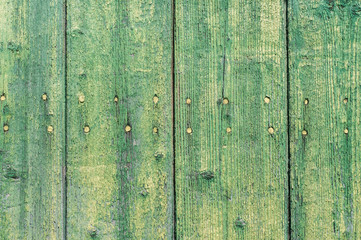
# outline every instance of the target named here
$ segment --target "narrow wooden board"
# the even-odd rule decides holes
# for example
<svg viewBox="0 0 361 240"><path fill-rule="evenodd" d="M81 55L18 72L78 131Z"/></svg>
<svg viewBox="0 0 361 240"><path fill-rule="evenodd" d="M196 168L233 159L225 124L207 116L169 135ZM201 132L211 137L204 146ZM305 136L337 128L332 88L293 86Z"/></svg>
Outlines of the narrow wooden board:
<svg viewBox="0 0 361 240"><path fill-rule="evenodd" d="M290 67L290 131L292 166L292 239L361 239L361 191L360 176L361 172L360 157L360 98L359 87L360 79L359 72L361 60L359 54L361 47L360 37L361 30L360 25L361 1L351 1L291 0L289 7ZM308 131L306 136L302 135L303 130ZM304 103L308 98L308 105Z"/></svg>
<svg viewBox="0 0 361 240"><path fill-rule="evenodd" d="M59 0L42 1L38 0L0 0L0 89L2 98L0 100L0 233L0 239L62 239L64 227L64 207L62 169L64 161L64 106L64 82L64 24L63 1ZM44 93L48 94L45 102L41 99ZM48 126L52 126L53 131L48 133ZM4 131L4 127L8 125L8 131Z"/></svg>
<svg viewBox="0 0 361 240"><path fill-rule="evenodd" d="M118 0L96 1L68 0L68 54L67 59L68 71L67 84L68 92L67 119L68 145L67 172L68 188L67 239L171 239L173 235L173 185L172 114L172 76L171 72L172 22L172 6L169 0L150 0L122 1ZM127 124L132 128L129 132L125 131ZM85 126L89 126L89 133L84 132ZM158 133L152 132L155 126Z"/></svg>
<svg viewBox="0 0 361 240"><path fill-rule="evenodd" d="M178 0L175 9L176 18L175 39L175 125L176 187L177 239L287 239L288 231L288 192L287 111L285 3L279 0L266 1L262 0L251 1L241 0L214 0L205 2ZM269 99L269 103L265 103L266 95ZM192 133L187 133L188 128L192 129ZM192 101L187 105L187 97ZM225 97L230 102L224 103Z"/></svg>

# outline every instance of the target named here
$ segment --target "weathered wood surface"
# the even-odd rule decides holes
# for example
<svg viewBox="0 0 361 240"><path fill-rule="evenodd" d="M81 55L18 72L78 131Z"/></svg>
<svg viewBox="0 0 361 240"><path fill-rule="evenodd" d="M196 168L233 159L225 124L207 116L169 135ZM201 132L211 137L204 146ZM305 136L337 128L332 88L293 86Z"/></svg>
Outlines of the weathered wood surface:
<svg viewBox="0 0 361 240"><path fill-rule="evenodd" d="M287 145L287 119L285 2L277 0L238 1L234 0L190 1L180 0L175 2L176 21L175 34L175 98L176 214L176 230L178 239L287 239L288 220Z"/></svg>
<svg viewBox="0 0 361 240"><path fill-rule="evenodd" d="M63 27L64 23L63 2L59 0L40 1L36 0L0 0L0 89L1 93L0 102L0 209L0 239L62 239L64 228L63 190L62 169L64 159L64 112L65 103L64 78L64 36Z"/></svg>
<svg viewBox="0 0 361 240"><path fill-rule="evenodd" d="M209 1L183 0L86 1L80 0L0 0L0 239L174 239L361 239L361 197L359 141L360 103L359 98L360 26L361 2L338 0L213 0Z"/></svg>
<svg viewBox="0 0 361 240"><path fill-rule="evenodd" d="M96 1L68 0L67 57L68 74L67 81L68 97L67 102L68 116L67 121L68 145L67 172L68 186L67 235L68 239L171 239L173 235L173 197L172 82L171 66L172 54L172 5L170 0L104 1Z"/></svg>
<svg viewBox="0 0 361 240"><path fill-rule="evenodd" d="M360 77L360 25L361 1L290 0L289 4L290 68L290 127L292 179L291 183L292 227L292 239L361 239L361 227L360 140L360 95L359 91Z"/></svg>

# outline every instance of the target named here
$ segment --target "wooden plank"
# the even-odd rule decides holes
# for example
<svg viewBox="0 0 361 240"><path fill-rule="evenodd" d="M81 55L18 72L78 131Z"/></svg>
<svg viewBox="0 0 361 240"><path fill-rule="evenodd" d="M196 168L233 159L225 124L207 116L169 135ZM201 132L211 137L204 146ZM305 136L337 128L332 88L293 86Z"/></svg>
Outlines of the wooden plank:
<svg viewBox="0 0 361 240"><path fill-rule="evenodd" d="M172 39L172 8L170 0L147 0L123 1L119 0L97 1L68 0L68 79L67 83L68 93L68 161L68 169L67 174L68 188L67 239L92 239L96 237L100 239L171 239L173 235L173 192L172 107L171 53ZM125 129L128 124L132 129Z"/></svg>
<svg viewBox="0 0 361 240"><path fill-rule="evenodd" d="M0 89L1 93L0 106L0 222L0 239L63 239L63 220L62 167L64 159L64 84L64 26L63 1L59 0L42 1L38 0L0 0ZM48 94L45 100L41 99L44 93ZM48 126L52 127L53 131L47 132Z"/></svg>
<svg viewBox="0 0 361 240"><path fill-rule="evenodd" d="M276 0L269 1L263 0L250 1L242 0L213 0L208 2L179 0L176 4L175 63L175 118L176 189L177 239L287 239L288 227L287 200L288 187L287 176L287 117L285 7L284 1Z"/></svg>
<svg viewBox="0 0 361 240"><path fill-rule="evenodd" d="M359 52L361 48L360 35L360 23L361 5L360 1L351 1L291 0L289 7L290 63L290 133L291 146L292 182L292 239L361 239L361 195L360 175L361 171L360 158L360 112L359 89L360 77L358 72L361 61Z"/></svg>

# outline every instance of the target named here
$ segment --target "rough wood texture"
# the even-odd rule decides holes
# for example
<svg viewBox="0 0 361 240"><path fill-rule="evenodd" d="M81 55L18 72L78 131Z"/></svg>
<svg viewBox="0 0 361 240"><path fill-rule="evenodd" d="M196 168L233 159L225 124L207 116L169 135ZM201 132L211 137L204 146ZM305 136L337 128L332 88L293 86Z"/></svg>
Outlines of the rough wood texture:
<svg viewBox="0 0 361 240"><path fill-rule="evenodd" d="M64 70L64 61L63 2L59 0L42 1L38 0L0 0L0 89L1 93L0 108L0 239L63 239L63 221L62 166L64 159ZM47 98L44 102L41 96L47 92ZM47 132L48 126L52 126L53 132Z"/></svg>
<svg viewBox="0 0 361 240"><path fill-rule="evenodd" d="M127 1L115 0L105 1L87 0L68 0L68 79L67 83L68 93L68 175L68 239L171 239L173 235L173 190L172 109L171 47L172 43L172 6L170 0L145 0ZM125 129L128 124L132 129Z"/></svg>
<svg viewBox="0 0 361 240"><path fill-rule="evenodd" d="M360 119L359 66L361 61L360 56L360 22L361 6L360 1L308 0L291 0L289 4L290 70L290 127L292 179L291 184L292 202L292 239L361 239L361 219L360 210L361 206L360 161ZM303 130L307 130L307 136L302 135ZM308 98L308 105L304 103Z"/></svg>
<svg viewBox="0 0 361 240"><path fill-rule="evenodd" d="M252 1L238 0L187 1L179 0L176 4L175 54L175 95L176 185L177 239L287 239L288 218L287 209L288 194L287 173L287 120L285 6L284 1L276 0L269 1L261 0ZM190 98L191 103L187 104L186 98Z"/></svg>

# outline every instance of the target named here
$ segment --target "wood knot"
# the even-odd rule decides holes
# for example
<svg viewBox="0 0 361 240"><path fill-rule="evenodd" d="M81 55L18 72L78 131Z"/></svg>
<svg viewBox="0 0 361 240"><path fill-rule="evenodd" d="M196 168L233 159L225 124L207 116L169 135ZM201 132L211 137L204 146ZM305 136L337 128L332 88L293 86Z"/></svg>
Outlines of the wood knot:
<svg viewBox="0 0 361 240"><path fill-rule="evenodd" d="M98 232L96 228L95 227L91 227L88 229L88 233L91 238L95 238L98 234Z"/></svg>
<svg viewBox="0 0 361 240"><path fill-rule="evenodd" d="M203 171L199 174L201 175L203 179L210 180L214 178L214 173L213 171L205 170L207 171Z"/></svg>
<svg viewBox="0 0 361 240"><path fill-rule="evenodd" d="M235 221L235 226L242 229L246 226L246 221L244 220L240 217L238 217Z"/></svg>
<svg viewBox="0 0 361 240"><path fill-rule="evenodd" d="M155 153L155 155L154 156L157 161L161 160L164 156L162 153Z"/></svg>
<svg viewBox="0 0 361 240"><path fill-rule="evenodd" d="M8 167L6 170L5 174L4 175L5 178L8 179L13 179L15 180L20 178L17 173L17 172L14 168Z"/></svg>
<svg viewBox="0 0 361 240"><path fill-rule="evenodd" d="M149 195L149 191L148 193L147 189L143 188L140 192L139 194L144 197L148 196Z"/></svg>

